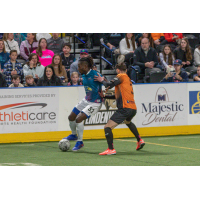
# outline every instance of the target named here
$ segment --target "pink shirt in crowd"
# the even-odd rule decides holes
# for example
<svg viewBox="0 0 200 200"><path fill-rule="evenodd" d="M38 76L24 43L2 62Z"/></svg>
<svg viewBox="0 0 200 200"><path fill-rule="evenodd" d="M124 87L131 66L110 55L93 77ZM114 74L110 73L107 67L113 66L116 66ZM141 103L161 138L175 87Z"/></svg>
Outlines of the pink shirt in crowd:
<svg viewBox="0 0 200 200"><path fill-rule="evenodd" d="M51 64L52 63L52 59L54 55L54 52L50 50L46 49L45 51L42 51L42 56L41 57L37 56L39 57L39 62L41 62L41 65L45 66L46 68L46 66ZM36 50L35 50L31 53L36 53Z"/></svg>

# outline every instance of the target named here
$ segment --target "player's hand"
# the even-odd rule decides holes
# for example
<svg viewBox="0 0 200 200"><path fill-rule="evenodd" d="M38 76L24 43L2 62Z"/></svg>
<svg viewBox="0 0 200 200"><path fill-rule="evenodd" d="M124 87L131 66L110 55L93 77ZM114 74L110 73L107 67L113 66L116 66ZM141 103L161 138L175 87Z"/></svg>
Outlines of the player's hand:
<svg viewBox="0 0 200 200"><path fill-rule="evenodd" d="M107 93L110 87L109 85L105 90L105 93Z"/></svg>
<svg viewBox="0 0 200 200"><path fill-rule="evenodd" d="M99 82L103 82L104 81L104 77L101 77L98 73L98 76L94 76L94 80Z"/></svg>
<svg viewBox="0 0 200 200"><path fill-rule="evenodd" d="M104 95L103 90L100 91L102 92L98 92L101 98L104 98L105 97L105 93Z"/></svg>

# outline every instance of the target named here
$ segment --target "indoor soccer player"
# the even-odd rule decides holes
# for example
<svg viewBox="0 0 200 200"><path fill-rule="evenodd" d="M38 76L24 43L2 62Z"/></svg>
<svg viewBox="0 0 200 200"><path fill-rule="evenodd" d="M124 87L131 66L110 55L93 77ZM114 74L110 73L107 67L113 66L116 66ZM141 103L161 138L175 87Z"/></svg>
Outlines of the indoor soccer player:
<svg viewBox="0 0 200 200"><path fill-rule="evenodd" d="M105 98L111 98L116 99L117 103L118 110L114 113L104 128L105 134L107 141L108 145L108 149L98 155L112 155L116 154L116 150L114 149L113 142L113 136L112 129L113 129L118 125L124 121L125 123L131 131L135 136L137 140L137 145L136 150L138 150L142 149L145 144L143 140L141 138L134 123L131 122L132 118L136 115L137 108L134 99L134 95L132 85L132 83L130 79L127 75L126 73L127 69L125 64L123 63L121 64L116 66L116 69L117 75L112 81L108 82L104 81L104 77L99 76L94 79L102 83L107 88L113 88L115 85L115 95L111 96L105 96Z"/></svg>
<svg viewBox="0 0 200 200"><path fill-rule="evenodd" d="M68 118L69 119L69 123L72 133L67 137L63 139L72 140L77 140L76 144L75 145L72 150L72 151L76 151L83 147L84 146L83 141L84 120L97 113L100 109L102 105L102 99L99 93L102 91L102 83L99 82L94 80L94 77L100 75L97 71L93 70L92 69L93 65L93 61L92 57L84 57L79 60L78 65L78 69L81 74L82 74L83 84L85 89L86 95L86 97L77 104L72 111ZM78 133L78 138L77 136Z"/></svg>

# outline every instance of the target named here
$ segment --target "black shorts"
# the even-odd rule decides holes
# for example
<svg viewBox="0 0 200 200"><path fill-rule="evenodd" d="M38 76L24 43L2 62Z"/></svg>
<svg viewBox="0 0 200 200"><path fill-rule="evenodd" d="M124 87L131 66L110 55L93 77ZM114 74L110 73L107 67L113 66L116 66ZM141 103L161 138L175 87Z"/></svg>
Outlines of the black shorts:
<svg viewBox="0 0 200 200"><path fill-rule="evenodd" d="M134 116L135 116L137 112L138 111L133 109L127 108L122 108L120 109L119 109L112 115L110 119L116 123L119 124L126 120L129 121L131 121Z"/></svg>

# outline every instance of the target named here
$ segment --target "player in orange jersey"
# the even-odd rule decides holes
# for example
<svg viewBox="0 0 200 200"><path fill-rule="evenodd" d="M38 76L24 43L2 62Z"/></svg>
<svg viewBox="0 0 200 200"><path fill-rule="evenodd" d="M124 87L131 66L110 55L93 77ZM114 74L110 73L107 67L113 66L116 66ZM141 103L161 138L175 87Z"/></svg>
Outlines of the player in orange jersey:
<svg viewBox="0 0 200 200"><path fill-rule="evenodd" d="M100 155L112 155L116 154L116 150L114 149L113 142L113 138L112 129L113 129L118 125L124 121L125 123L138 140L136 150L138 150L142 149L145 144L143 140L141 138L134 123L131 122L132 118L136 115L137 110L136 105L134 99L134 95L132 85L132 83L130 79L126 74L127 70L126 66L123 62L122 64L116 66L116 69L117 75L112 81L108 82L104 81L104 77L98 76L95 77L95 80L103 83L103 84L107 89L110 88L110 89L114 87L115 85L115 95L111 96L107 96L103 95L104 98L112 99L116 99L117 103L118 110L114 113L104 128L105 134L107 141L108 145L108 149L105 151L99 154Z"/></svg>

